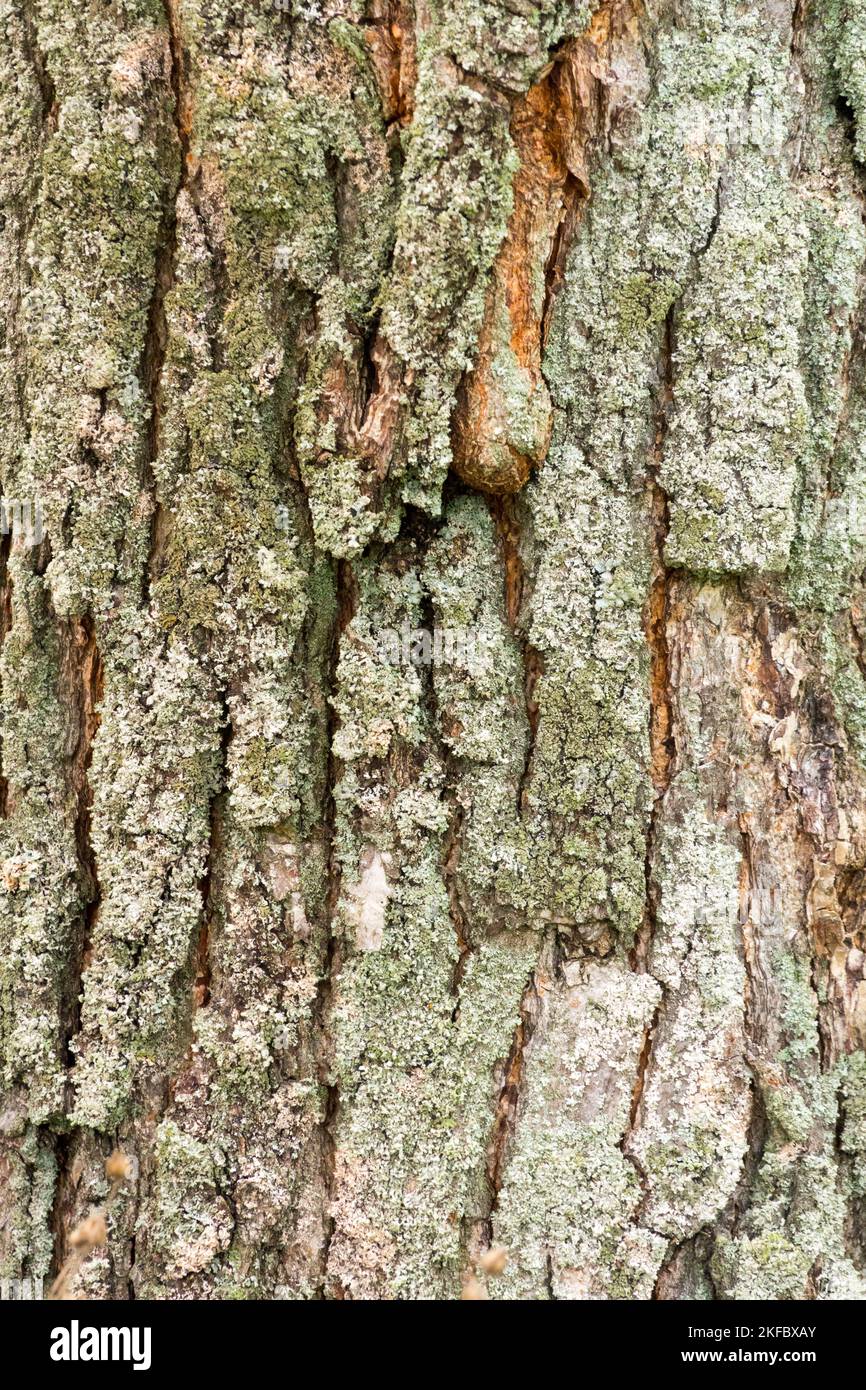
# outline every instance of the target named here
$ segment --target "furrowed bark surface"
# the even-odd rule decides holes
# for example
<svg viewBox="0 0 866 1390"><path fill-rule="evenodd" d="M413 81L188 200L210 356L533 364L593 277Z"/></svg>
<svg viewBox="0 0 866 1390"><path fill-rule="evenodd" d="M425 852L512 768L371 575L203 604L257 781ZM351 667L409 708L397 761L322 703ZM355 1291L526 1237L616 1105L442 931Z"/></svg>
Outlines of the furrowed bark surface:
<svg viewBox="0 0 866 1390"><path fill-rule="evenodd" d="M866 5L862 0L455 0L329 0L317 7L215 0L2 0L2 550L0 554L0 1278L42 1277L83 1298L863 1299L866 1295ZM105 1213L107 1240L80 1235L92 1213Z"/></svg>

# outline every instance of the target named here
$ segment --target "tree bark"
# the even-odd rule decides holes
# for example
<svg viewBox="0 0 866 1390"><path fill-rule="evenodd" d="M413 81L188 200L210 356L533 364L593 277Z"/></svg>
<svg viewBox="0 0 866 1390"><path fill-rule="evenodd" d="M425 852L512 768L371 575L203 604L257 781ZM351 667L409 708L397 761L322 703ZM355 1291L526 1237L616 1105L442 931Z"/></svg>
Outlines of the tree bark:
<svg viewBox="0 0 866 1390"><path fill-rule="evenodd" d="M59 1277L58 1292L94 1299L863 1299L866 1284L866 0L327 0L316 6L210 0L4 0L2 97L3 490L0 836L0 1277Z"/></svg>

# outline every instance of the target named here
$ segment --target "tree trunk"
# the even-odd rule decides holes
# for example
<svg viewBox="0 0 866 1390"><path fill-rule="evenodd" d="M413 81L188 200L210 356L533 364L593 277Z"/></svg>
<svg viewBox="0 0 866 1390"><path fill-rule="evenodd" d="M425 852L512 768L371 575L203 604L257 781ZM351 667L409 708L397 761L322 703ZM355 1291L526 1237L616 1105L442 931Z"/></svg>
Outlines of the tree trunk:
<svg viewBox="0 0 866 1390"><path fill-rule="evenodd" d="M848 1299L866 1297L866 0L326 0L322 6L207 0L5 0L2 88L3 500L0 835L0 1276L57 1278L57 1292L92 1298Z"/></svg>

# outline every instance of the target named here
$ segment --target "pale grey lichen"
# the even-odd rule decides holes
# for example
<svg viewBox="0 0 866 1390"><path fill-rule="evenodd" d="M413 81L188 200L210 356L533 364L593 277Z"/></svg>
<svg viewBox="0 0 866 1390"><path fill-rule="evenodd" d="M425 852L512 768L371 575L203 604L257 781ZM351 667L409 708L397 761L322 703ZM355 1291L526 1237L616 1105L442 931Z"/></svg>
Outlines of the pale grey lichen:
<svg viewBox="0 0 866 1390"><path fill-rule="evenodd" d="M651 976L632 974L618 963L586 965L570 961L559 979L541 971L535 979L540 1011L526 1055L522 1103L494 1223L495 1238L513 1253L503 1277L495 1283L495 1296L507 1298L649 1298L668 1241L634 1224L642 1199L641 1181L621 1147L628 1128L633 1084L639 1058L660 997L660 987Z"/></svg>
<svg viewBox="0 0 866 1390"><path fill-rule="evenodd" d="M751 1109L750 1078L743 1052L745 970L740 957L738 924L740 852L700 807L700 788L677 778L675 795L683 808L665 820L654 869L660 895L648 965L666 992L658 1019L642 1095L639 1121L625 1146L645 1175L646 1199L641 1218L648 1227L682 1242L716 1220L736 1190L747 1149ZM697 809L686 809L692 797Z"/></svg>

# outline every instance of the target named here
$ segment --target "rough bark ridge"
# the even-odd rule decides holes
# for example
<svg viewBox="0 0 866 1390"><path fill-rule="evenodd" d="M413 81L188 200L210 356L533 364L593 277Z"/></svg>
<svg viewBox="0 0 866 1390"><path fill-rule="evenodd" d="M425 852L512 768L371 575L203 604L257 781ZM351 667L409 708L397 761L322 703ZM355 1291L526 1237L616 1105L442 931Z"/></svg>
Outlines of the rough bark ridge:
<svg viewBox="0 0 866 1390"><path fill-rule="evenodd" d="M470 1276L493 1298L864 1298L866 1267L866 2L789 0L328 0L320 8L222 0L4 0L2 73L3 515L38 501L42 531L7 524L0 556L0 1041L0 1276L56 1274L80 1222L104 1208L108 1230L69 1277L87 1298L456 1298Z"/></svg>

